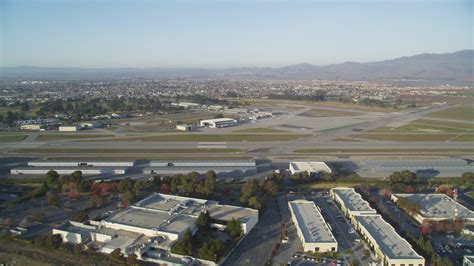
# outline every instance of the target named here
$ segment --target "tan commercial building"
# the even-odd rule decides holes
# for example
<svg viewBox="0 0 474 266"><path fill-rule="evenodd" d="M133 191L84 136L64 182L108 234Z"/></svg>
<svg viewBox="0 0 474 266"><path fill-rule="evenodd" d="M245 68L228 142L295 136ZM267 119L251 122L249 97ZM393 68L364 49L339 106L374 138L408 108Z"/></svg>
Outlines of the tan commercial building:
<svg viewBox="0 0 474 266"><path fill-rule="evenodd" d="M289 201L288 203L292 219L296 227L298 236L302 243L304 251L321 252L336 252L338 245L336 240L332 233L330 228L322 216L318 207L312 201L300 200L293 201Z"/></svg>
<svg viewBox="0 0 474 266"><path fill-rule="evenodd" d="M333 199L339 206L341 210L347 217L351 218L355 215L359 215L376 214L376 210L372 208L368 202L364 200L360 194L356 192L354 188L338 187L339 188L334 188L330 190L330 195Z"/></svg>
<svg viewBox="0 0 474 266"><path fill-rule="evenodd" d="M425 266L425 259L414 251L411 245L395 231L395 229L381 217L382 216L377 214L375 215L357 215L353 217L354 226L364 240L366 240L378 259L381 259L383 266Z"/></svg>
<svg viewBox="0 0 474 266"><path fill-rule="evenodd" d="M59 129L57 129L61 132L73 132L78 131L82 128L80 126L76 125L72 125L68 126L59 126Z"/></svg>
<svg viewBox="0 0 474 266"><path fill-rule="evenodd" d="M25 124L20 126L20 130L38 131L42 130L43 128L44 130L44 126L39 124Z"/></svg>

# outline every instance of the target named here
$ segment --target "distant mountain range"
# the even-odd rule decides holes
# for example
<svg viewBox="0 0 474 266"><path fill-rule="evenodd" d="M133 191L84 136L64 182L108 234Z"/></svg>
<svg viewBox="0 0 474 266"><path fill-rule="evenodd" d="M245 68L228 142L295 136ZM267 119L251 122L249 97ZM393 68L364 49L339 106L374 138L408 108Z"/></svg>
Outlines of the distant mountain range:
<svg viewBox="0 0 474 266"><path fill-rule="evenodd" d="M140 77L144 78L209 77L236 78L263 79L284 79L307 80L314 79L335 80L404 81L412 81L436 83L474 84L473 68L474 64L474 49L457 51L453 53L435 54L422 54L389 60L365 63L349 62L320 66L305 63L277 68L238 68L216 69L184 68L180 69L162 68L128 68L106 69L62 68L22 67L0 68L0 78L7 79L88 79L113 78L127 78Z"/></svg>

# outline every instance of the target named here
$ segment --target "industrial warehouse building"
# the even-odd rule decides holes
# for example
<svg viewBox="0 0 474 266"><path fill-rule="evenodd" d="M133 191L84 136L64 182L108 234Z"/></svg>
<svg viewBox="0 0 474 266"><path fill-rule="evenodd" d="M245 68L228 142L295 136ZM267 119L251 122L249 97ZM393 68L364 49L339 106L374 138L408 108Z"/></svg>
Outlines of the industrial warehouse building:
<svg viewBox="0 0 474 266"><path fill-rule="evenodd" d="M65 242L89 244L95 244L99 251L105 253L110 253L118 247L126 254L136 254L139 259L146 260L146 252L152 248L157 248L169 252L175 241L181 239L185 232L189 230L194 234L198 229L196 220L200 213L207 210L212 218L211 227L221 230L225 229L227 222L233 219L240 220L244 233L248 234L258 221L258 211L253 209L220 204L215 201L185 197L155 193L131 206L125 209L112 214L101 221L91 221L91 226L70 222L53 230L53 234L60 234Z"/></svg>
<svg viewBox="0 0 474 266"><path fill-rule="evenodd" d="M196 130L196 126L195 125L183 124L177 124L176 127L177 130L182 131L194 131Z"/></svg>
<svg viewBox="0 0 474 266"><path fill-rule="evenodd" d="M125 174L129 168L135 165L135 161L30 161L27 166L21 167L17 167L10 170L11 174L20 174L43 175L52 170L56 171L59 174L71 174L76 171L81 171L83 175L95 175L118 174Z"/></svg>
<svg viewBox="0 0 474 266"><path fill-rule="evenodd" d="M45 128L44 125L40 124L25 124L20 126L20 130L35 131L39 131Z"/></svg>
<svg viewBox="0 0 474 266"><path fill-rule="evenodd" d="M218 128L229 127L233 126L237 126L237 120L230 118L220 118L216 119L212 119L202 120L200 121L200 125L201 127Z"/></svg>
<svg viewBox="0 0 474 266"><path fill-rule="evenodd" d="M174 160L170 161L162 160L150 161L150 167L144 168L144 173L149 174L166 174L170 175L175 174L184 174L192 172L196 172L203 174L211 170L215 171L219 175L224 175L231 174L237 176L255 174L257 171L255 160Z"/></svg>
<svg viewBox="0 0 474 266"><path fill-rule="evenodd" d="M289 201L288 203L292 219L295 225L296 225L297 233L302 243L304 251L321 252L337 252L337 242L331 231L330 227L326 222L321 214L319 208L312 201L300 200L296 200L294 201Z"/></svg>
<svg viewBox="0 0 474 266"><path fill-rule="evenodd" d="M427 221L441 221L451 219L461 219L468 222L474 222L474 212L454 200L448 196L444 194L392 194L391 199L396 203L398 199L402 197L407 199L414 203L418 204L421 208L418 214L413 215L413 218L417 220L420 224Z"/></svg>
<svg viewBox="0 0 474 266"><path fill-rule="evenodd" d="M337 187L339 188L334 188L330 190L330 195L340 207L341 211L348 217L351 218L356 215L376 214L376 210L372 208L368 202L364 200L360 194L356 192L354 188L345 188Z"/></svg>
<svg viewBox="0 0 474 266"><path fill-rule="evenodd" d="M412 247L405 239L398 235L394 228L381 217L382 216L377 214L375 215L357 215L352 218L355 227L360 233L362 238L368 242L370 247L374 252L378 258L382 260L382 265L395 266L407 266L411 265L416 266L425 266L425 259L414 251Z"/></svg>
<svg viewBox="0 0 474 266"><path fill-rule="evenodd" d="M302 172L307 172L309 175L314 174L318 174L322 172L332 173L332 171L330 167L324 162L290 162L289 165L289 169L292 175L293 174L294 174Z"/></svg>

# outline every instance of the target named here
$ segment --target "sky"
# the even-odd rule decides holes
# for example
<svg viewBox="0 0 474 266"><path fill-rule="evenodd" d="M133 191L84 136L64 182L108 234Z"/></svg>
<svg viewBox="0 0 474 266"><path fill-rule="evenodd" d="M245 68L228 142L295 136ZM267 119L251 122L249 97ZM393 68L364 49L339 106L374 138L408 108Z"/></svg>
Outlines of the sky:
<svg viewBox="0 0 474 266"><path fill-rule="evenodd" d="M187 67L210 68L243 67L275 67L303 63L322 65L351 61L366 62L389 59L423 53L444 53L473 48L473 0L253 0L83 0L0 0L0 67L25 66L100 68L121 68L125 67L142 68L182 68Z"/></svg>

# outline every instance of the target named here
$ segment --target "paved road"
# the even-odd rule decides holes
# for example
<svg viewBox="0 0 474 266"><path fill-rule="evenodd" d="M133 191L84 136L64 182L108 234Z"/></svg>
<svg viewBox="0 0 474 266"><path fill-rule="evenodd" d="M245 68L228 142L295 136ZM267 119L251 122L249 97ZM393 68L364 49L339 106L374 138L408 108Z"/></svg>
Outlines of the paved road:
<svg viewBox="0 0 474 266"><path fill-rule="evenodd" d="M250 232L241 242L227 259L223 265L264 265L269 258L273 247L278 241L280 236L279 217L275 203L273 199L266 200L266 210L255 227Z"/></svg>

